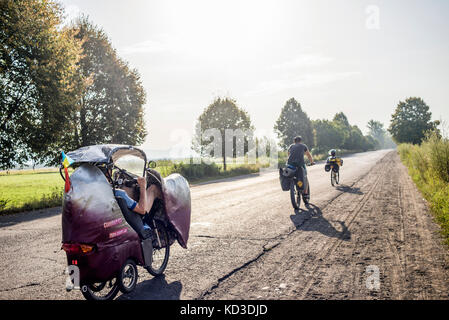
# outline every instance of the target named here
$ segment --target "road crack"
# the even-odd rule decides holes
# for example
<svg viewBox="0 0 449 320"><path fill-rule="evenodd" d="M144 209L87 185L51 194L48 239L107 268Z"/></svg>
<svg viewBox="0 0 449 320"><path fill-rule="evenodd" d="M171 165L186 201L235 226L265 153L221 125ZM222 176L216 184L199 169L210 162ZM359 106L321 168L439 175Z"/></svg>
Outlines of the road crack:
<svg viewBox="0 0 449 320"><path fill-rule="evenodd" d="M222 237L206 235L193 235L190 237L197 238L204 238L220 240L228 240L226 241L232 240L251 241L275 241L280 239L285 236L283 235L279 235L274 237L268 238L259 238L239 237Z"/></svg>
<svg viewBox="0 0 449 320"><path fill-rule="evenodd" d="M272 250L281 244L281 242L280 241L270 246L269 247L270 241L266 241L268 242L262 246L263 250L254 258L248 261L242 265L234 269L230 272L226 274L222 277L217 280L215 284L205 291L198 297L194 300L200 300L209 295L216 289L220 286L221 283L230 277L234 274L244 269L253 263L257 261L264 255L268 252Z"/></svg>
<svg viewBox="0 0 449 320"><path fill-rule="evenodd" d="M31 283L17 287L5 289L1 289L0 292L0 293L3 292L7 292L20 289L28 287L37 286L41 285L41 283L33 282Z"/></svg>
<svg viewBox="0 0 449 320"><path fill-rule="evenodd" d="M199 296L195 299L198 300L203 299L209 295L220 286L220 284L238 272L243 270L261 259L266 253L279 246L282 242L286 240L303 225L313 217L311 215L305 218L301 223L290 228L289 232L267 239L258 239L256 240L267 241L262 247L262 251L254 258L246 262L240 266L234 269L217 280L210 288L206 290ZM381 175L379 175L375 184L366 195L362 198L361 203L356 210L354 216L349 217L349 226L353 221L363 207L372 192L378 184ZM347 232L345 232L331 244L330 248L325 251L329 254L343 240ZM346 192L342 191L322 206L321 210L324 210ZM372 172L372 168L362 175L349 186L351 188L365 178ZM197 237L201 237L217 239L224 239L218 237L203 235L197 235ZM389 154L384 155L374 166L383 161ZM267 248L270 242L277 241L271 247ZM240 239L230 237L225 240ZM243 240L247 240L250 238L245 238ZM308 292L308 289L304 290Z"/></svg>

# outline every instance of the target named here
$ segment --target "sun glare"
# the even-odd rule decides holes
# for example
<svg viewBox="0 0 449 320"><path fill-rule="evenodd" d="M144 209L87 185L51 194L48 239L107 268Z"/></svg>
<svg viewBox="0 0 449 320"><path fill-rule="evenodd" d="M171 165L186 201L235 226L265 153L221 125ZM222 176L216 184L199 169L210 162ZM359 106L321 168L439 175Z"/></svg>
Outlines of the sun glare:
<svg viewBox="0 0 449 320"><path fill-rule="evenodd" d="M195 57L216 60L238 59L244 57L246 53L251 52L258 46L263 46L265 38L269 37L275 26L280 6L275 6L275 2L257 1L227 1L223 2L213 1L184 1L180 2L166 2L163 9L170 34L166 36L172 47L176 47Z"/></svg>

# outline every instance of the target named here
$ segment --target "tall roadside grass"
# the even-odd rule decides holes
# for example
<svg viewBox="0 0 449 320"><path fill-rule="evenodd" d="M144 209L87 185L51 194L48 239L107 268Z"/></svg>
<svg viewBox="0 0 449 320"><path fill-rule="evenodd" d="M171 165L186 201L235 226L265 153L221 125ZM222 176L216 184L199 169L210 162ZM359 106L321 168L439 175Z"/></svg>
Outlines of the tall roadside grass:
<svg viewBox="0 0 449 320"><path fill-rule="evenodd" d="M231 177L259 172L261 168L269 166L268 164L264 165L260 164L228 164L226 172L223 170L223 166L219 164L202 162L198 164L192 164L183 162L180 162L169 165L155 167L163 177L165 177L173 173L178 173L185 177L190 182L198 182L229 177Z"/></svg>
<svg viewBox="0 0 449 320"><path fill-rule="evenodd" d="M398 152L403 163L408 167L409 173L418 188L429 203L436 220L442 229L442 232L447 244L449 245L449 140L433 134L429 136L421 145L402 144L398 146Z"/></svg>

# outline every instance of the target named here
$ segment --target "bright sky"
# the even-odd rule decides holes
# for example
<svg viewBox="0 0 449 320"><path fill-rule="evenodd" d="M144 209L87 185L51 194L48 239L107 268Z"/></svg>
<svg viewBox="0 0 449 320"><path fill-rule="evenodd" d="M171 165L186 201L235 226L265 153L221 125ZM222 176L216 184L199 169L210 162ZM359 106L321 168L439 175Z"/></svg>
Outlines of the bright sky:
<svg viewBox="0 0 449 320"><path fill-rule="evenodd" d="M125 1L113 0L62 0L69 17L82 13L88 14L93 22L105 30L119 55L139 71L148 97L146 107L146 123L149 134L144 149L166 150L178 142L173 139L180 134L186 138L186 132L192 132L195 121L217 95L227 95L237 100L237 104L248 111L256 128L260 130L271 131L284 103L292 96L298 100L311 119L332 118L336 112L342 111L348 116L350 123L357 125L366 133L366 123L371 119L379 120L388 127L391 115L398 102L410 96L420 96L430 106L434 119L449 120L449 41L449 0L369 0L313 0L270 1L228 0L224 1L204 0L175 1L167 0L154 1L142 0Z"/></svg>

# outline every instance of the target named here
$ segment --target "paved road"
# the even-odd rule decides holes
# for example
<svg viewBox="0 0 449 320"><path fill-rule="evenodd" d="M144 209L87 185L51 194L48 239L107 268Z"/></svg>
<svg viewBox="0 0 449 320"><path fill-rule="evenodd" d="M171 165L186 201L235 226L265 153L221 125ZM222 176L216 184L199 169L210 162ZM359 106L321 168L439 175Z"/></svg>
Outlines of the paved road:
<svg viewBox="0 0 449 320"><path fill-rule="evenodd" d="M180 248L177 244L173 245L169 264L164 277L153 278L143 268L139 268L140 277L136 290L130 294L118 296L118 299L141 299L262 298L346 298L335 286L325 287L325 295L313 295L306 291L291 290L282 294L285 285L270 277L265 277L252 281L257 269L264 273L279 265L280 274L288 273L288 267L275 258L304 259L300 261L291 261L291 265L300 264L308 260L315 269L319 267L319 260L327 259L322 253L335 251L321 251L333 244L332 239L344 239L351 231L351 223L343 219L334 221L325 217L336 212L347 213L348 217L353 217L350 209L346 210L347 205L360 203L357 197L369 191L355 186L385 163L387 157L393 158L394 152L384 150L346 156L341 175L341 188L331 187L328 173L324 173L323 164L308 168L311 185L311 200L315 212L322 212L319 227L298 227L310 224L307 211L295 212L291 206L288 192L281 192L277 172L231 179L192 187L192 222L188 250ZM56 208L35 213L19 214L9 217L0 217L0 299L83 299L79 292L66 293L65 288L65 277L62 273L66 266L65 255L60 249L61 234L60 209ZM324 240L315 247L309 245L305 251L295 237L302 234L304 241ZM314 277L319 277L319 273L311 272L304 285L312 287ZM303 255L296 257L291 252L293 242L297 251L302 250ZM240 287L236 284L241 280L250 285ZM437 253L444 252L444 248L437 245ZM344 197L344 203L335 200ZM296 278L298 283L303 283L303 279ZM355 270L346 277L353 277ZM371 180L362 188L368 188ZM267 295L271 288L274 294ZM433 224L431 232L436 232ZM282 254L289 252L288 258ZM343 226L340 221L349 223Z"/></svg>

